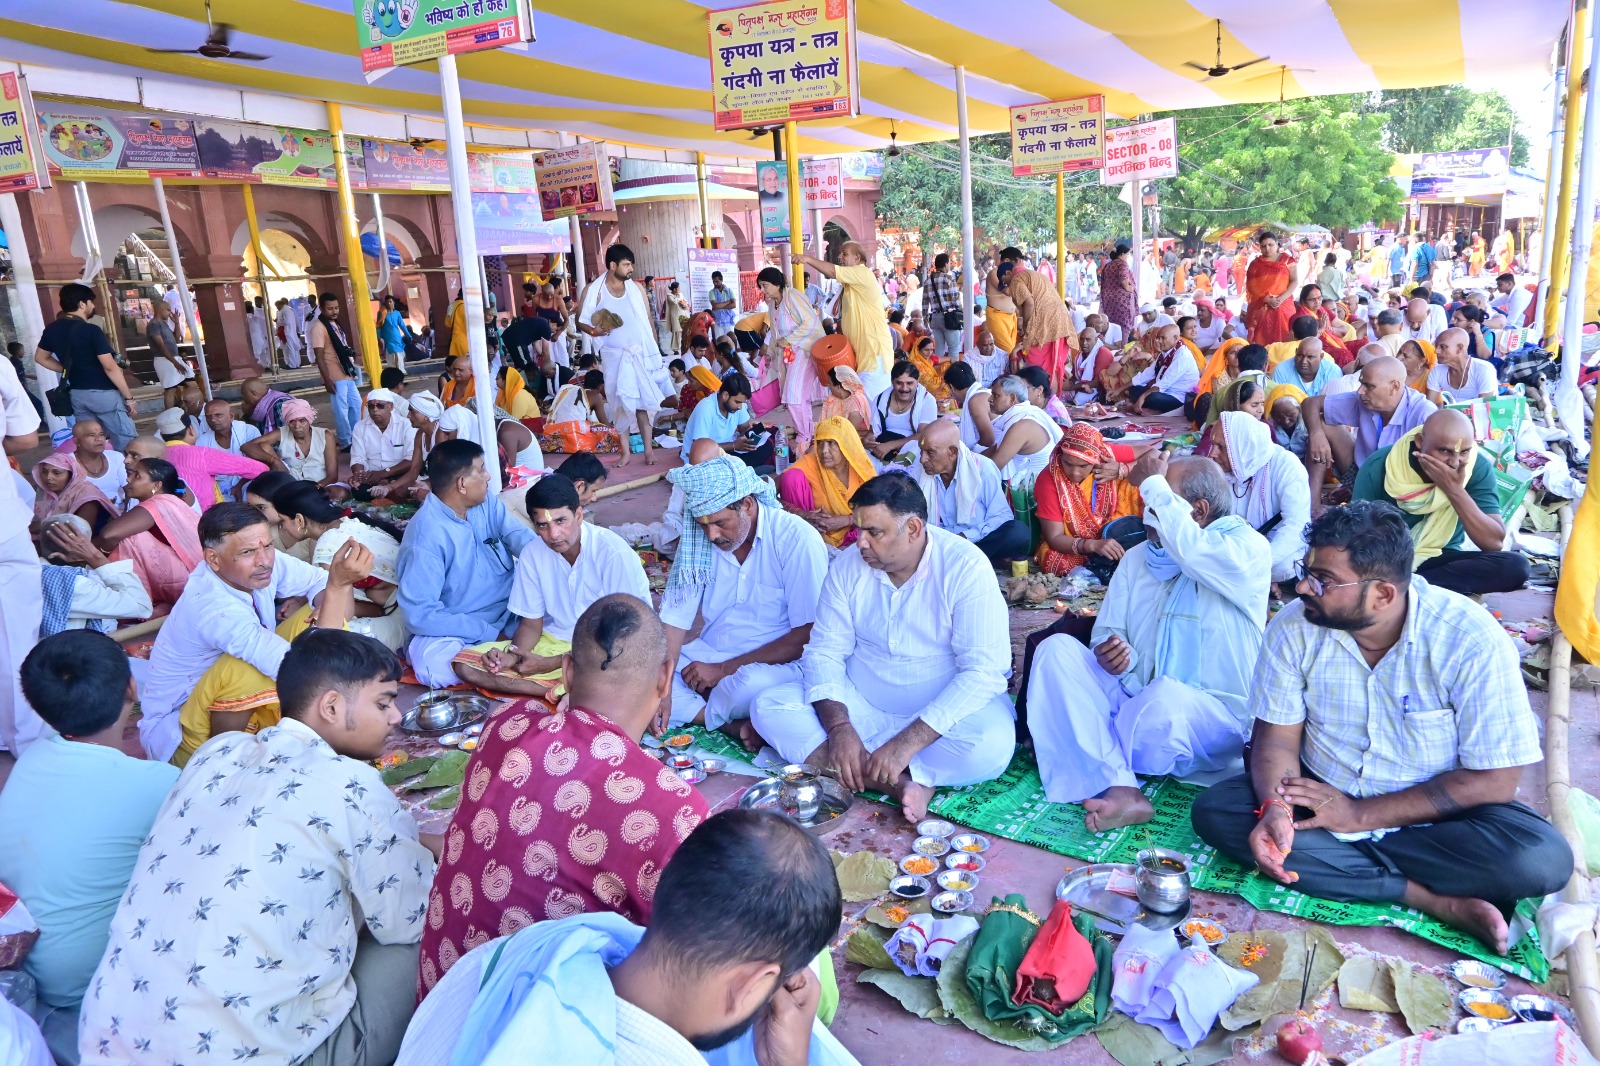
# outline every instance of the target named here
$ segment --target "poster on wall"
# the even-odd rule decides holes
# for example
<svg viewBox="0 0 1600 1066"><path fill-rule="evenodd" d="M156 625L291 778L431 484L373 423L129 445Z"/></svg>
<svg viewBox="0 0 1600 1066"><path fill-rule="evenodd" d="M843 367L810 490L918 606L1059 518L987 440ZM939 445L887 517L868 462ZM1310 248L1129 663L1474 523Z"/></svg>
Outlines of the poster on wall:
<svg viewBox="0 0 1600 1066"><path fill-rule="evenodd" d="M756 162L757 191L763 241L768 244L788 241L790 236L790 214L787 165L784 161L769 161Z"/></svg>
<svg viewBox="0 0 1600 1066"><path fill-rule="evenodd" d="M802 206L805 211L820 210L836 210L844 208L844 191L841 159L836 157L802 160L801 176L802 196Z"/></svg>
<svg viewBox="0 0 1600 1066"><path fill-rule="evenodd" d="M538 187L534 155L531 150L515 151L468 151L469 181L473 190L482 192L537 193Z"/></svg>
<svg viewBox="0 0 1600 1066"><path fill-rule="evenodd" d="M609 158L603 143L590 141L579 145L540 153L534 157L537 188L543 218L547 221L605 210L614 210Z"/></svg>
<svg viewBox="0 0 1600 1066"><path fill-rule="evenodd" d="M722 130L859 114L859 80L857 71L854 0L768 0L757 3L707 12L715 130Z"/></svg>
<svg viewBox="0 0 1600 1066"><path fill-rule="evenodd" d="M355 0L354 9L363 71L371 82L393 67L425 62L447 54L458 54L519 44L535 39L532 20L526 0Z"/></svg>
<svg viewBox="0 0 1600 1066"><path fill-rule="evenodd" d="M102 178L193 177L198 173L199 163L194 132L195 120L187 116L52 107L37 116L46 161L65 178Z"/></svg>
<svg viewBox="0 0 1600 1066"><path fill-rule="evenodd" d="M1457 197L1481 197L1502 195L1507 191L1510 168L1508 147L1499 146L1485 149L1430 153L1424 153L1416 157L1410 181L1410 198L1417 200L1452 200Z"/></svg>
<svg viewBox="0 0 1600 1066"><path fill-rule="evenodd" d="M268 184L332 188L337 187L332 136L326 132L284 127L201 119L194 126L201 173L207 178ZM364 170L364 159L359 152L353 154L358 169L350 174L353 184Z"/></svg>
<svg viewBox="0 0 1600 1066"><path fill-rule="evenodd" d="M737 293L739 272L737 249L717 249L689 248L688 253L688 267L689 281L687 295L691 312L696 313L710 309L712 284L711 273L721 271L725 286Z"/></svg>
<svg viewBox="0 0 1600 1066"><path fill-rule="evenodd" d="M11 72L0 74L0 193L10 193L36 191L49 185L48 168L44 165L31 98L28 92L25 76Z"/></svg>
<svg viewBox="0 0 1600 1066"><path fill-rule="evenodd" d="M442 144L417 147L408 142L370 139L363 139L361 143L365 175L365 187L374 190L399 190L425 192L449 192L448 163Z"/></svg>
<svg viewBox="0 0 1600 1066"><path fill-rule="evenodd" d="M1018 105L1010 109L1012 167L1014 176L1045 175L1101 168L1105 165L1104 96L1096 95L1065 100Z"/></svg>
<svg viewBox="0 0 1600 1066"><path fill-rule="evenodd" d="M1173 117L1108 129L1106 133L1105 165L1100 172L1100 185L1114 185L1177 176L1179 163L1175 123Z"/></svg>
<svg viewBox="0 0 1600 1066"><path fill-rule="evenodd" d="M480 255L565 252L571 250L570 227L565 220L550 222L542 218L537 193L472 192L471 199L475 231Z"/></svg>

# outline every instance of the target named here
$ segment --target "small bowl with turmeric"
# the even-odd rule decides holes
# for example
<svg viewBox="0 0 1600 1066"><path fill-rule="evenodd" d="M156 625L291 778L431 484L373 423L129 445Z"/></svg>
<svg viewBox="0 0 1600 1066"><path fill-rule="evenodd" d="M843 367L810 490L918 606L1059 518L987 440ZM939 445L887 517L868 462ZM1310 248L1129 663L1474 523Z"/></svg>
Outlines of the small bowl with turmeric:
<svg viewBox="0 0 1600 1066"><path fill-rule="evenodd" d="M1469 1015L1497 1024L1502 1024L1517 1020L1517 1015L1503 994L1497 991L1479 988L1467 988L1458 995L1458 1001L1463 1010Z"/></svg>

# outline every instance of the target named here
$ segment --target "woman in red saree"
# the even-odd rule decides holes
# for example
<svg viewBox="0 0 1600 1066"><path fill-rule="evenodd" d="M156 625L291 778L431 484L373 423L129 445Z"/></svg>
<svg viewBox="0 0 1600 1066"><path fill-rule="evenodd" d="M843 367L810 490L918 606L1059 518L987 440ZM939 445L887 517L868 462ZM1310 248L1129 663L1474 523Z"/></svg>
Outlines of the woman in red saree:
<svg viewBox="0 0 1600 1066"><path fill-rule="evenodd" d="M1290 295L1297 281L1297 270L1293 258L1282 254L1277 236L1264 232L1258 238L1262 254L1249 264L1246 274L1245 292L1247 303L1244 318L1251 342L1263 345L1291 340L1290 324L1297 311Z"/></svg>
<svg viewBox="0 0 1600 1066"><path fill-rule="evenodd" d="M1291 320L1295 317L1306 316L1316 319L1319 327L1319 339L1323 342L1325 353L1332 358L1343 368L1354 358L1355 353L1348 349L1343 326L1329 310L1323 306L1323 294L1320 287L1313 283L1302 286Z"/></svg>
<svg viewBox="0 0 1600 1066"><path fill-rule="evenodd" d="M1035 482L1035 496L1042 539L1034 560L1042 571L1060 576L1085 563L1091 553L1115 561L1124 554L1121 543L1100 538L1101 531L1111 520L1143 512L1140 492L1125 479L1131 448L1120 459L1098 430L1080 421L1067 429L1055 448L1048 465Z"/></svg>

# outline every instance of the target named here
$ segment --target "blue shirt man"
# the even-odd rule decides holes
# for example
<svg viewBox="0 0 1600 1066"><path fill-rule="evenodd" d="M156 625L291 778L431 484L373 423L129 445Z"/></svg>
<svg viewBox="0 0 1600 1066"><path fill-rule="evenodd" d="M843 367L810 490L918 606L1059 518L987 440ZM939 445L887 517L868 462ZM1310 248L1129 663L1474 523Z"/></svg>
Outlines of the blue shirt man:
<svg viewBox="0 0 1600 1066"><path fill-rule="evenodd" d="M713 288L709 291L716 336L721 336L733 330L737 308L734 292L724 284L722 274L715 271L712 275Z"/></svg>
<svg viewBox="0 0 1600 1066"><path fill-rule="evenodd" d="M1403 273L1407 255L1407 248L1397 240L1389 249L1389 270L1391 275L1398 275Z"/></svg>
<svg viewBox="0 0 1600 1066"><path fill-rule="evenodd" d="M1436 255L1433 245L1419 236L1412 252L1414 267L1413 281L1425 282L1430 278Z"/></svg>
<svg viewBox="0 0 1600 1066"><path fill-rule="evenodd" d="M407 656L420 681L431 687L446 687L460 682L450 663L466 647L500 639L513 621L508 605L517 557L535 536L530 528L515 518L498 498L490 498L482 448L468 440L441 441L427 459L431 493L407 528L397 559L398 597L411 636Z"/></svg>
<svg viewBox="0 0 1600 1066"><path fill-rule="evenodd" d="M683 437L682 454L684 464L690 463L689 454L693 441L703 438L710 439L722 445L728 445L735 441L741 428L751 419L748 405L751 389L748 379L736 370L724 376L722 385L717 393L698 402L687 421Z"/></svg>

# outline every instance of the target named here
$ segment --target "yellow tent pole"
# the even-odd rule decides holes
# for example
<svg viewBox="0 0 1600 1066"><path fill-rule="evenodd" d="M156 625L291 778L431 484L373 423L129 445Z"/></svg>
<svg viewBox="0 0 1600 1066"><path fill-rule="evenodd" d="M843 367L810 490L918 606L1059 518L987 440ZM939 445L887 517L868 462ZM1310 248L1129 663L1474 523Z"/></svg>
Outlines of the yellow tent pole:
<svg viewBox="0 0 1600 1066"><path fill-rule="evenodd" d="M277 269L269 264L264 254L252 186L247 182L240 186L242 191L252 250L257 260L257 279L262 291L263 300L267 303L264 273L270 271L275 278L281 277Z"/></svg>
<svg viewBox="0 0 1600 1066"><path fill-rule="evenodd" d="M1064 175L1058 172L1055 177L1056 235L1056 268L1058 293L1065 300L1066 294L1064 230L1065 232L1065 208Z"/></svg>
<svg viewBox="0 0 1600 1066"><path fill-rule="evenodd" d="M1583 87L1586 77L1586 46L1590 16L1587 0L1578 0L1572 19L1567 45L1567 69L1568 75L1561 160L1561 181L1558 189L1546 188L1547 195L1558 195L1554 232L1545 234L1546 242L1553 242L1550 287L1546 298L1542 346L1548 347L1550 341L1561 329L1563 296L1567 287L1570 268L1568 257L1572 224L1572 201L1577 185L1578 145Z"/></svg>
<svg viewBox="0 0 1600 1066"><path fill-rule="evenodd" d="M357 226L357 218L345 151L345 144L340 107L337 103L327 102L327 109L333 140L333 150L338 186L342 235L353 297L353 307L347 310L351 326L350 335L355 339L372 387L378 385L382 368L374 318L371 309L371 298Z"/></svg>
<svg viewBox="0 0 1600 1066"><path fill-rule="evenodd" d="M803 291L805 287L805 271L802 257L804 253L802 213L803 195L801 184L797 129L797 122L789 121L784 124L784 147L789 192L790 236L792 275L792 283L796 289Z"/></svg>
<svg viewBox="0 0 1600 1066"><path fill-rule="evenodd" d="M712 247L710 225L705 153L696 151L696 173L697 195L701 224L701 233L699 245L703 249Z"/></svg>

